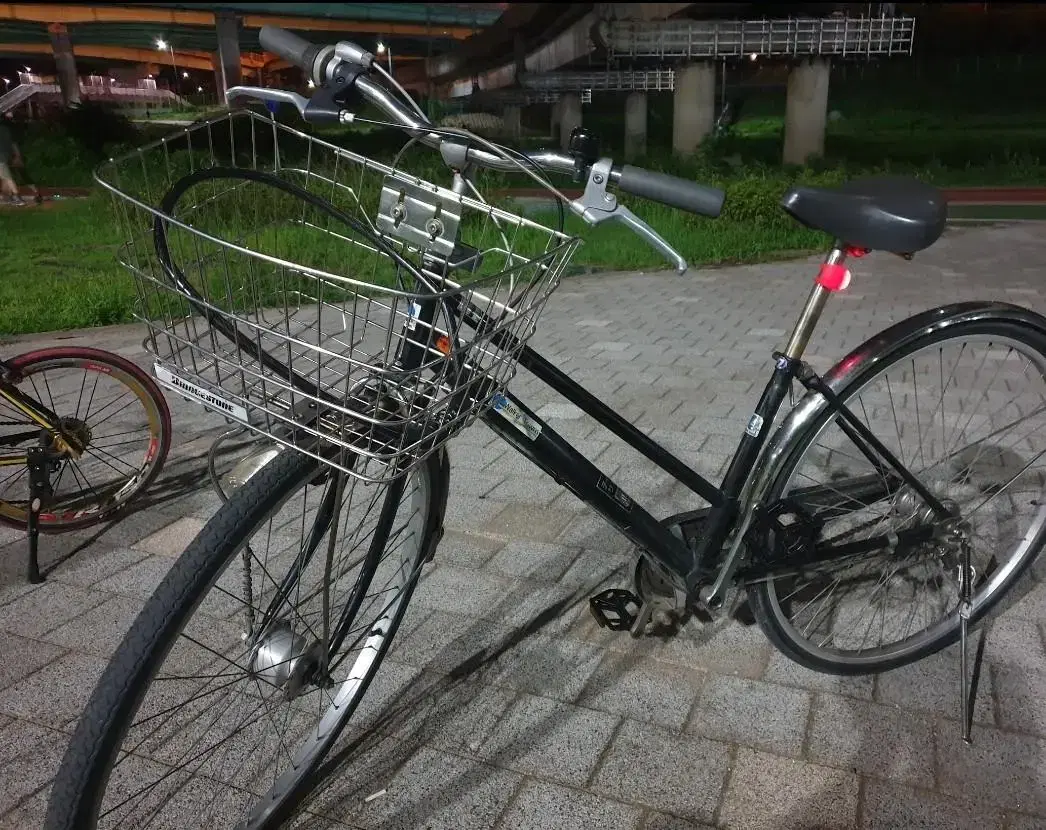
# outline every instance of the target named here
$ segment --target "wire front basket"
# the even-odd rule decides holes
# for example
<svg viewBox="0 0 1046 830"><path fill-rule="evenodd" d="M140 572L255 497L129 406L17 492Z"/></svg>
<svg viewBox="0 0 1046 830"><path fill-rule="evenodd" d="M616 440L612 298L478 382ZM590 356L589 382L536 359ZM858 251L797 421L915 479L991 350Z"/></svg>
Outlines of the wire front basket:
<svg viewBox="0 0 1046 830"><path fill-rule="evenodd" d="M126 240L119 261L133 273L138 291L136 316L148 325L147 348L155 358L154 373L164 386L260 433L364 481L383 482L408 473L475 419L515 375L519 351L536 330L537 319L577 246L577 238L304 134L248 110L198 123L169 138L102 166L96 179L114 194Z"/></svg>

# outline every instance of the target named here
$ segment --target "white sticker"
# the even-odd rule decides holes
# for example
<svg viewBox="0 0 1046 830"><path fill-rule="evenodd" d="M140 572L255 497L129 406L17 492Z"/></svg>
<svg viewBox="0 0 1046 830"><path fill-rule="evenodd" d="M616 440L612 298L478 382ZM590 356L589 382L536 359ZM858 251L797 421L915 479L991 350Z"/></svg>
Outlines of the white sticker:
<svg viewBox="0 0 1046 830"><path fill-rule="evenodd" d="M502 394L497 394L492 401L494 411L525 433L532 441L537 439L541 432L541 424L523 412Z"/></svg>
<svg viewBox="0 0 1046 830"><path fill-rule="evenodd" d="M155 363L153 369L155 376L160 383L179 393L187 395L208 406L236 420L247 423L248 417L246 409L223 399L209 391L178 376L159 363Z"/></svg>
<svg viewBox="0 0 1046 830"><path fill-rule="evenodd" d="M409 301L408 306L408 320L406 328L410 331L414 331L416 327L416 323L421 313L421 307L419 303L413 301Z"/></svg>
<svg viewBox="0 0 1046 830"><path fill-rule="evenodd" d="M757 414L752 414L745 431L750 437L758 437L761 431L764 421L763 417Z"/></svg>

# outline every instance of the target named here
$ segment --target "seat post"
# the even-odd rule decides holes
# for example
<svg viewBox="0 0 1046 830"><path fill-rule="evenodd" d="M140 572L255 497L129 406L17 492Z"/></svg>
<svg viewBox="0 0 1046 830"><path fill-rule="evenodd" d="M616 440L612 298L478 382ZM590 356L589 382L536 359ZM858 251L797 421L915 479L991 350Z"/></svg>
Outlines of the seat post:
<svg viewBox="0 0 1046 830"><path fill-rule="evenodd" d="M830 251L823 264L783 353L787 357L794 360L801 359L824 308L828 298L831 293L844 287L848 281L848 273L844 267L848 252L846 247L837 242Z"/></svg>

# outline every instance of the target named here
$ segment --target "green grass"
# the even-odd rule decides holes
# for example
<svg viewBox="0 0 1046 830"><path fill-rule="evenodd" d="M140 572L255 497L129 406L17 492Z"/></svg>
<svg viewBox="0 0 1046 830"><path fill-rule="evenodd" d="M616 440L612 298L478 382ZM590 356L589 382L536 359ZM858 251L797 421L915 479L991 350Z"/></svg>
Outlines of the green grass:
<svg viewBox="0 0 1046 830"><path fill-rule="evenodd" d="M0 215L0 236L4 241L4 250L0 260L0 335L79 328L130 321L135 289L129 275L116 264L115 254L119 239L108 213L108 199L96 195L88 200L57 203L47 209L4 210Z"/></svg>
<svg viewBox="0 0 1046 830"><path fill-rule="evenodd" d="M886 171L916 175L941 186L1038 184L1046 181L1046 114L986 112L975 116L907 109L845 118L829 125L827 158L804 170L782 170L779 161L781 115L756 109L727 139L709 142L704 153L693 159L679 159L656 147L644 165L727 189L726 210L715 222L636 200L627 203L695 267L775 259L824 249L826 236L799 226L781 211L777 202L791 183L831 184L853 176ZM116 260L116 250L123 240L110 199L98 192L86 201L55 204L44 210L0 211L0 239L5 240L0 266L0 335L78 328L132 321L137 292L130 275ZM302 208L286 196L253 184L254 195L218 194L210 209L197 212L191 221L221 238L250 229L242 241L254 250L386 286L397 284L397 274L387 261L344 245L332 246L328 234L302 227L273 230L272 224ZM621 225L610 223L592 230L568 214L566 230L586 240L573 259L574 270L650 270L670 267L661 255ZM211 269L201 285L218 305L237 308L281 302L290 290L311 285L289 286L287 274L241 256ZM87 185L94 161L68 137L37 131L26 154L38 185ZM403 136L379 129L353 131L316 129L318 136L371 157L391 161ZM235 137L220 129L214 132L222 153L254 148L262 159L271 156L271 131L238 130ZM450 176L434 152L416 146L407 157L406 169L431 181L447 183ZM122 185L155 205L165 189L164 182L133 167ZM955 209L962 218L1000 219L1029 216L1028 208L971 206ZM306 144L291 142L282 149L284 164L309 162L314 172L324 170L318 156L305 156ZM208 254L216 264L218 252L191 245L172 236L177 261L191 263ZM521 177L484 173L479 181L484 192L533 183ZM462 241L484 248L497 244L490 229L469 220ZM175 172L191 169L185 142L170 142L164 162ZM540 253L546 241L532 232L514 240ZM140 143L179 131L155 126L140 131ZM380 179L366 182L364 200L373 211ZM146 237L141 256L158 276L150 238ZM489 256L477 278L504 267ZM532 213L542 223L555 224L555 213ZM178 312L150 301L150 311ZM338 179L351 181L342 166ZM351 209L351 199L338 206Z"/></svg>
<svg viewBox="0 0 1046 830"><path fill-rule="evenodd" d="M10 335L132 322L137 293L132 277L116 260L117 248L123 243L109 198L97 195L87 200L56 204L48 210L0 211L0 237L9 240L0 263L0 334ZM655 206L635 204L634 208L686 257L692 266L754 261L820 248L826 243L823 236L786 222L767 227L752 226L729 218L713 222ZM221 228L254 228L242 241L249 247L334 273L358 277L378 285L396 285L396 273L384 259L345 245L334 245L324 232L301 227L273 229L257 206L278 212L276 204L248 198L237 203L252 206L237 217L227 214L210 226L202 213L196 223L222 237ZM298 290L315 295L315 280L289 281L286 274L244 257L222 257L215 247L188 241L185 233L171 233L171 249L176 262L186 263L189 279L217 305L233 308L278 304ZM568 214L567 232L581 234L585 240L572 262L580 269L658 269L669 267L667 261L624 228L609 224L591 230ZM496 244L495 228L472 220L462 236L482 248ZM536 232L522 232L511 239L514 249L538 255L548 239ZM149 310L177 316L189 310L183 302L150 295ZM147 272L160 276L149 238L144 236L138 261ZM489 257L477 277L488 276L504 267L504 259ZM328 287L323 298L332 302L351 296L352 288L340 293ZM202 258L208 262L207 279L187 267ZM539 222L555 225L554 214L535 216Z"/></svg>

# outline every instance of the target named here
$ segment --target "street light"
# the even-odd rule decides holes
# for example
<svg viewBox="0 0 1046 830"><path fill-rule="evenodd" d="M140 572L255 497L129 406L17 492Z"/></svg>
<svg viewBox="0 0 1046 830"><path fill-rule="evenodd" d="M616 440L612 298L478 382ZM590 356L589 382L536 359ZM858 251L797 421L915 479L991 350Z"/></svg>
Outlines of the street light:
<svg viewBox="0 0 1046 830"><path fill-rule="evenodd" d="M388 54L388 69L390 76L392 73L392 55L391 48L387 47L384 42L378 41L376 48L377 55Z"/></svg>
<svg viewBox="0 0 1046 830"><path fill-rule="evenodd" d="M178 71L175 60L175 57L172 45L161 38L156 39L156 48L161 51L167 51L170 53L174 77L175 95L178 91L177 82Z"/></svg>

